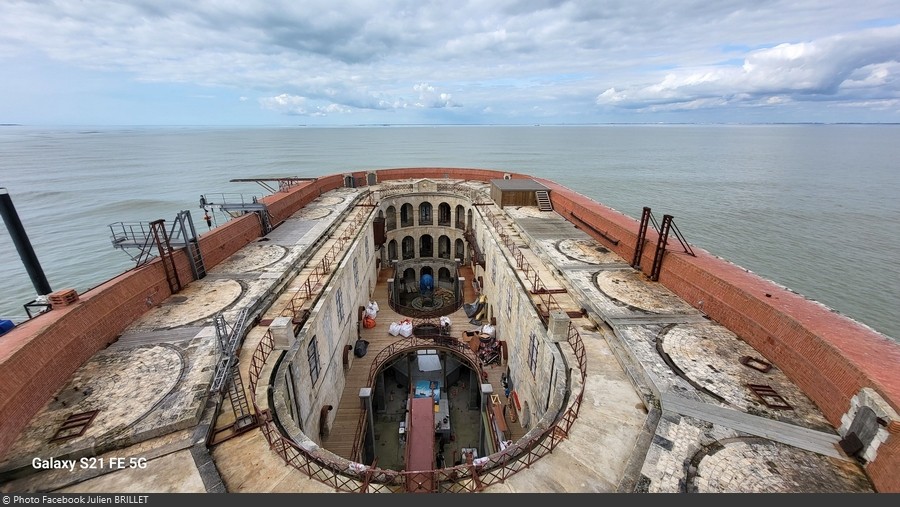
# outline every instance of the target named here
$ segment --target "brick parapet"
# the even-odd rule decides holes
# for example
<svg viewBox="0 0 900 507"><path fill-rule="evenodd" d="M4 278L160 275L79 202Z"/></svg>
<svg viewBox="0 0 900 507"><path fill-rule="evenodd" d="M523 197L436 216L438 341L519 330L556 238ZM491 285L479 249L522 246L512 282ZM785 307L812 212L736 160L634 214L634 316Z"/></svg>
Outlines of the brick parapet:
<svg viewBox="0 0 900 507"><path fill-rule="evenodd" d="M900 361L900 345L854 321L700 250L696 258L672 252L663 261L660 282L692 305L704 300L702 311L750 343L790 377L818 405L829 420L838 424L852 397L863 387L875 388L894 409L900 409L900 377L894 372ZM84 293L75 304L52 311L18 325L0 339L0 365L5 373L0 380L0 457L4 456L16 437L39 409L60 389L82 363L115 339L131 322L170 295L163 267L158 259L146 266L127 272ZM536 179L550 189L554 209L626 260L631 260L637 236L638 221L548 180ZM231 220L200 237L200 246L208 270L260 236L259 218L251 214ZM344 186L342 174L315 179L263 198L277 225L324 192ZM378 170L378 181L421 178L448 178L486 181L505 177L520 178L528 176L496 170L464 168L405 168ZM900 491L900 436L893 430L890 438L879 447L877 458L866 469L880 491ZM657 234L651 229L641 264L646 274L652 262ZM186 255L176 251L176 265L182 285L192 278ZM352 173L358 186L365 182L366 170Z"/></svg>
<svg viewBox="0 0 900 507"><path fill-rule="evenodd" d="M900 345L875 331L826 307L700 249L694 248L696 257L670 249L662 263L659 282L746 341L789 376L837 428L852 399L864 387L875 389L896 410L900 405L900 377L896 373L896 365L900 363ZM583 230L626 260L631 260L637 240L639 222L591 200L571 190L546 180L538 180L552 189L551 198L555 211L568 218L575 213L580 221L590 226ZM899 438L893 434L879 449L877 458L866 467L879 491L899 491L896 471L900 466ZM658 235L650 229L640 265L647 275L652 264Z"/></svg>

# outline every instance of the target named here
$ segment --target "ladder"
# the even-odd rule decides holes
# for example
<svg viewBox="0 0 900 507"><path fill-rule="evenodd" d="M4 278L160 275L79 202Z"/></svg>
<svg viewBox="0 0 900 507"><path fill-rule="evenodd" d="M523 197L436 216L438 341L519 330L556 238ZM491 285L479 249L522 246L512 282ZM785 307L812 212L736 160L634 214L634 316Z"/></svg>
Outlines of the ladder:
<svg viewBox="0 0 900 507"><path fill-rule="evenodd" d="M151 236L155 245L156 245L163 264L169 287L172 294L178 293L182 287L177 272L173 254L173 249L164 227L164 220L159 219L150 223Z"/></svg>
<svg viewBox="0 0 900 507"><path fill-rule="evenodd" d="M153 252L155 246L164 264L169 284L173 294L179 291L181 287L175 268L173 254L175 250L185 248L194 277L197 281L207 275L196 231L189 211L182 211L177 214L170 230L166 231L164 220L158 220L151 222L138 222L130 223L118 222L110 225L113 247L127 251L138 251L134 254L128 253L139 267L151 261L155 256Z"/></svg>
<svg viewBox="0 0 900 507"><path fill-rule="evenodd" d="M538 203L538 208L542 211L552 211L553 207L550 199L548 191L543 190L539 190L534 192Z"/></svg>
<svg viewBox="0 0 900 507"><path fill-rule="evenodd" d="M233 427L234 431L238 432L247 427L255 426L256 420L250 409L239 368L237 364L233 364L231 368L231 377L228 388L228 394L235 420Z"/></svg>

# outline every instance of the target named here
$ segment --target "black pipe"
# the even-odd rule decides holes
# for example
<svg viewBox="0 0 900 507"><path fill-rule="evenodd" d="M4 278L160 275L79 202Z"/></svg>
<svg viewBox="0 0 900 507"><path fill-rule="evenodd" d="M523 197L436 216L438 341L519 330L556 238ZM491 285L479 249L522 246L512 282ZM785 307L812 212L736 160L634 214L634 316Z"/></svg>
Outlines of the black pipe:
<svg viewBox="0 0 900 507"><path fill-rule="evenodd" d="M0 213L19 254L31 279L38 296L50 294L52 290L36 256L6 188L0 187Z"/></svg>

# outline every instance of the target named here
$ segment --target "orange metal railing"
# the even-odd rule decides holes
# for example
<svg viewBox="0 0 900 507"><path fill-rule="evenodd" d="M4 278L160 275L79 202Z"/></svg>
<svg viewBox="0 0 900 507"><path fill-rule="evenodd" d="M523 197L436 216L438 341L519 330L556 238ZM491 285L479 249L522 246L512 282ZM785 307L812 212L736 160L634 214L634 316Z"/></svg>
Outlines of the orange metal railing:
<svg viewBox="0 0 900 507"><path fill-rule="evenodd" d="M517 473L530 467L553 450L566 439L578 415L583 399L587 373L586 353L583 341L576 327L570 321L566 338L577 363L581 386L568 401L568 407L542 431L529 434L501 451L480 459L477 464L466 464L429 471L402 471L386 470L352 461L346 462L329 453L304 449L280 433L269 410L261 409L253 396L253 406L261 422L260 427L269 445L284 461L311 478L344 492L407 492L410 484L431 484L436 492L458 493L480 491L489 486L503 482ZM443 336L426 338L414 337L396 342L377 355L370 371L370 385L380 365L410 348L441 347L466 356L480 373L479 363L467 346L462 350L453 345L454 339ZM546 287L503 228L496 216L485 208L486 215L500 234L502 242L512 253L517 265L531 282L533 292ZM274 338L268 330L252 355L250 370L250 391L255 393L262 371L274 348ZM550 293L540 294L548 309L558 308ZM356 442L360 441L365 423L362 413L358 426ZM359 455L358 446L355 442L353 455Z"/></svg>

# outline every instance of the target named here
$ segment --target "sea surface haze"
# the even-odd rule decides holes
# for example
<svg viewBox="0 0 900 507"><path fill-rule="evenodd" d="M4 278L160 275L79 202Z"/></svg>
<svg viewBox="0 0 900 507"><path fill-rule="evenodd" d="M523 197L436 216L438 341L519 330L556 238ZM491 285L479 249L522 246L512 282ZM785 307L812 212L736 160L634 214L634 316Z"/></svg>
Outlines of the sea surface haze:
<svg viewBox="0 0 900 507"><path fill-rule="evenodd" d="M0 127L0 187L6 188L53 291L72 287L82 293L131 268L135 261L111 244L110 223L164 220L169 225L180 210L190 210L199 232L206 231L199 196L227 193L261 197L269 193L259 184L230 182L237 178L312 177L358 170L403 167L473 167L524 173L553 180L638 220L646 205L658 220L667 213L693 248L701 248L857 320L894 339L900 338L900 179L900 125L668 125L498 126L260 127ZM4 223L0 223L0 318L19 323L28 318L23 305L38 296ZM220 210L213 213L214 226L228 219Z"/></svg>

